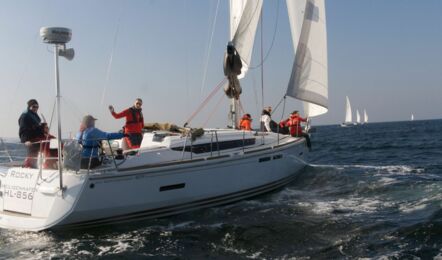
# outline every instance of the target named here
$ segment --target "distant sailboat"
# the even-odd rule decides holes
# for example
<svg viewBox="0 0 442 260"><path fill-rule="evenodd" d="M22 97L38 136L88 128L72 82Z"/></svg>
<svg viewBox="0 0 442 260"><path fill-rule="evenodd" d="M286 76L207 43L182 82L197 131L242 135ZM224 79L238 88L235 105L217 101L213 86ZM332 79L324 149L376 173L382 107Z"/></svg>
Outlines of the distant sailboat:
<svg viewBox="0 0 442 260"><path fill-rule="evenodd" d="M414 114L411 114L411 121L414 121Z"/></svg>
<svg viewBox="0 0 442 260"><path fill-rule="evenodd" d="M364 117L363 122L364 124L368 123L368 116L366 111L364 108Z"/></svg>
<svg viewBox="0 0 442 260"><path fill-rule="evenodd" d="M355 125L360 124L361 124L361 120L360 115L358 109L356 111L356 121Z"/></svg>
<svg viewBox="0 0 442 260"><path fill-rule="evenodd" d="M348 96L346 96L346 107L345 120L341 125L342 127L346 127L352 125L352 118L351 105Z"/></svg>

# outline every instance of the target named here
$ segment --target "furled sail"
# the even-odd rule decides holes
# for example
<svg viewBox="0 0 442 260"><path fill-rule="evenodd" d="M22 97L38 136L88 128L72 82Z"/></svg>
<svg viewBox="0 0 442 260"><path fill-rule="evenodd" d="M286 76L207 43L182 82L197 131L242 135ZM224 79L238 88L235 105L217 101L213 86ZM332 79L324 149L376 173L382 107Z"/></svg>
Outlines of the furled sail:
<svg viewBox="0 0 442 260"><path fill-rule="evenodd" d="M290 79L287 90L286 95L305 101L304 108L306 116L311 117L317 116L328 112L328 83L327 60L327 49L326 26L325 7L324 0L303 0L299 1L287 0L287 4L292 34L293 43L295 51L295 58Z"/></svg>
<svg viewBox="0 0 442 260"><path fill-rule="evenodd" d="M346 96L346 108L345 119L344 123L351 123L352 121L352 113L351 106L348 96Z"/></svg>
<svg viewBox="0 0 442 260"><path fill-rule="evenodd" d="M243 78L250 65L256 30L260 18L263 1L261 0L230 0L230 38L241 58L242 62L242 68L241 73L237 78Z"/></svg>

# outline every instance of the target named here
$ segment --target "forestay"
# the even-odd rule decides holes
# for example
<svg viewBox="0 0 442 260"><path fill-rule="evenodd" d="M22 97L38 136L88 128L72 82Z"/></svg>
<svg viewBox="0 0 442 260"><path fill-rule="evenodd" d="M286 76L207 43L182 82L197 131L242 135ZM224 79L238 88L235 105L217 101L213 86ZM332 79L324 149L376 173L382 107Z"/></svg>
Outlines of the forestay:
<svg viewBox="0 0 442 260"><path fill-rule="evenodd" d="M290 79L287 90L286 95L300 100L305 101L304 106L306 116L311 117L317 116L328 112L328 83L327 60L326 20L325 13L325 6L323 0L301 0L293 1L287 0L287 5L289 16L293 42L295 53L295 58Z"/></svg>

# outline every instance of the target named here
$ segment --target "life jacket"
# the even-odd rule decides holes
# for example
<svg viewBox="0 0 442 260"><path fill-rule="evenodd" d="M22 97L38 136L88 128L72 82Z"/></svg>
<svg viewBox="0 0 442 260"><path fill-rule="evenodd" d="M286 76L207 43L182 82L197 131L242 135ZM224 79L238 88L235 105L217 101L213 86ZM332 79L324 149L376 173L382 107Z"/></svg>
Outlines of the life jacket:
<svg viewBox="0 0 442 260"><path fill-rule="evenodd" d="M306 119L303 118L298 115L293 115L285 122L286 126L288 126L290 130L290 134L293 136L300 136L302 133L301 121L306 123Z"/></svg>
<svg viewBox="0 0 442 260"><path fill-rule="evenodd" d="M143 114L142 113L141 109L135 109L134 107L130 107L128 112L130 112L132 116L132 118L131 119L126 121L126 125L131 124L136 124L144 122ZM139 114L139 117L137 117L137 114Z"/></svg>
<svg viewBox="0 0 442 260"><path fill-rule="evenodd" d="M243 130L252 130L251 127L251 119L247 117L243 117L240 121L240 129Z"/></svg>

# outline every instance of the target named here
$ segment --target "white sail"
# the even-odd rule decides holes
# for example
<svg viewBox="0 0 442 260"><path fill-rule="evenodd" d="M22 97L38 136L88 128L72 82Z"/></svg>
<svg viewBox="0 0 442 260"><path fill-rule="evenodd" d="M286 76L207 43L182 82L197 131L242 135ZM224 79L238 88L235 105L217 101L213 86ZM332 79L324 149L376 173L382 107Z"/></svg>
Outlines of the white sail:
<svg viewBox="0 0 442 260"><path fill-rule="evenodd" d="M309 0L293 1L287 0L287 5L291 27L293 44L295 48L295 60L293 65L291 77L289 82L286 94L297 99L307 102L304 106L306 116L311 117L323 114L328 111L328 83L327 60L327 49L326 26L325 7L324 0Z"/></svg>
<svg viewBox="0 0 442 260"><path fill-rule="evenodd" d="M366 111L364 108L364 118L363 122L366 123L368 123L368 116Z"/></svg>
<svg viewBox="0 0 442 260"><path fill-rule="evenodd" d="M415 115L411 114L411 121L414 121L414 116Z"/></svg>
<svg viewBox="0 0 442 260"><path fill-rule="evenodd" d="M359 124L361 123L361 120L360 115L358 110L356 110L356 123Z"/></svg>
<svg viewBox="0 0 442 260"><path fill-rule="evenodd" d="M263 1L261 0L230 0L230 38L234 45L242 60L242 73L237 77L242 79L245 75L250 65L256 30L260 18Z"/></svg>
<svg viewBox="0 0 442 260"><path fill-rule="evenodd" d="M352 121L352 116L350 100L349 99L347 95L346 97L346 108L345 119L344 123L351 123Z"/></svg>

